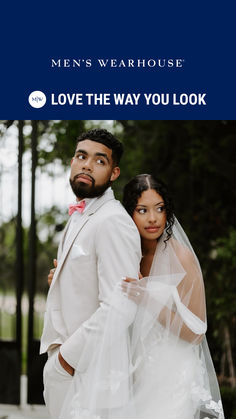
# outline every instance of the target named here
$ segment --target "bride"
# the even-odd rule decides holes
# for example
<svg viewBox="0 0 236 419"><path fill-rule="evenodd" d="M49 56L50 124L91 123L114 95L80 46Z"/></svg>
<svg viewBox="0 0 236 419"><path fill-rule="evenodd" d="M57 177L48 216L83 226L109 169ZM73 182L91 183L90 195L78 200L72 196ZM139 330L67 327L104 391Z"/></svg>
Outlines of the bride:
<svg viewBox="0 0 236 419"><path fill-rule="evenodd" d="M103 333L96 336L96 350L91 353L91 345L85 346L83 353L84 361L88 366L84 373L75 374L62 411L61 419L199 419L224 418L217 380L205 336L207 327L204 285L200 265L186 236L174 215L171 200L163 183L146 174L136 176L125 186L123 204L127 211L133 219L140 233L143 257L140 263L140 279L123 278L113 292L108 313L104 321Z"/></svg>

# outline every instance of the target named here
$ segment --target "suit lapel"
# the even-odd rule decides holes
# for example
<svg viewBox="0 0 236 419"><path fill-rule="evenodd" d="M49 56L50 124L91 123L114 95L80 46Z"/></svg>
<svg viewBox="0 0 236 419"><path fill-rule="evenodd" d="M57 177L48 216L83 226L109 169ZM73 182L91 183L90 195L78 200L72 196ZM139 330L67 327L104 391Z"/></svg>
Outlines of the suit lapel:
<svg viewBox="0 0 236 419"><path fill-rule="evenodd" d="M58 251L58 259L60 259L62 255L64 246L65 239L67 232L68 231L71 220L71 218L70 218L67 223L63 231L61 239L59 244Z"/></svg>
<svg viewBox="0 0 236 419"><path fill-rule="evenodd" d="M64 263L69 251L77 236L81 230L89 220L90 217L100 208L107 202L114 199L114 194L111 189L106 191L103 195L95 200L93 204L89 207L88 211L84 213L76 225L74 230L73 230L68 238L65 243L65 237L70 223L70 219L65 228L61 242L59 248L62 252L52 283L49 292L53 287ZM64 242L64 247L63 245Z"/></svg>
<svg viewBox="0 0 236 419"><path fill-rule="evenodd" d="M89 206L88 212L89 216L90 216L96 212L99 208L107 202L111 200L114 200L114 194L112 190L113 189L108 189L103 195L97 198L91 206L90 208Z"/></svg>

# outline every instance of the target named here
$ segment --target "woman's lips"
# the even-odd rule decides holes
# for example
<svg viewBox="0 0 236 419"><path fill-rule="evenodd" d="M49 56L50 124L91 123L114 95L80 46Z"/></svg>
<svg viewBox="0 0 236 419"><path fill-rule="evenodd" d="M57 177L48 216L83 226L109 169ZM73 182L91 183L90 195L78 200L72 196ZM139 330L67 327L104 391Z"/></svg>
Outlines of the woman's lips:
<svg viewBox="0 0 236 419"><path fill-rule="evenodd" d="M159 231L160 227L146 227L145 229L146 231L151 233L155 233Z"/></svg>

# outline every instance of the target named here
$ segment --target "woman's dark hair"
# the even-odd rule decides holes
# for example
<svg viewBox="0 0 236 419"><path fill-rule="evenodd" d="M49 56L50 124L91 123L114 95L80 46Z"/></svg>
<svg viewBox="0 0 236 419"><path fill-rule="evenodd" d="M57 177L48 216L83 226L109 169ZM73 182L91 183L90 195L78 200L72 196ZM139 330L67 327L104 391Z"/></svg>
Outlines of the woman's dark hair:
<svg viewBox="0 0 236 419"><path fill-rule="evenodd" d="M123 204L126 210L132 218L135 209L137 205L138 200L143 192L149 189L155 190L162 198L164 202L166 213L167 220L165 229L167 236L165 242L171 237L172 233L172 227L174 223L173 203L171 198L169 195L166 185L162 181L155 179L152 175L146 174L140 174L131 179L124 187L123 196Z"/></svg>

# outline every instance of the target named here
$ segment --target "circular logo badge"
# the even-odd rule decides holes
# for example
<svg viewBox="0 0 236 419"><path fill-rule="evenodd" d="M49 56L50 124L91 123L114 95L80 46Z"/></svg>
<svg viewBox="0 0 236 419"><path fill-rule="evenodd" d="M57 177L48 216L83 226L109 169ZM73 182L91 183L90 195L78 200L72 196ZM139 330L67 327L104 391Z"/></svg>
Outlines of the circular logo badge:
<svg viewBox="0 0 236 419"><path fill-rule="evenodd" d="M32 92L31 92L28 98L29 103L32 107L36 108L40 108L44 106L46 102L46 95L41 91L34 91Z"/></svg>

